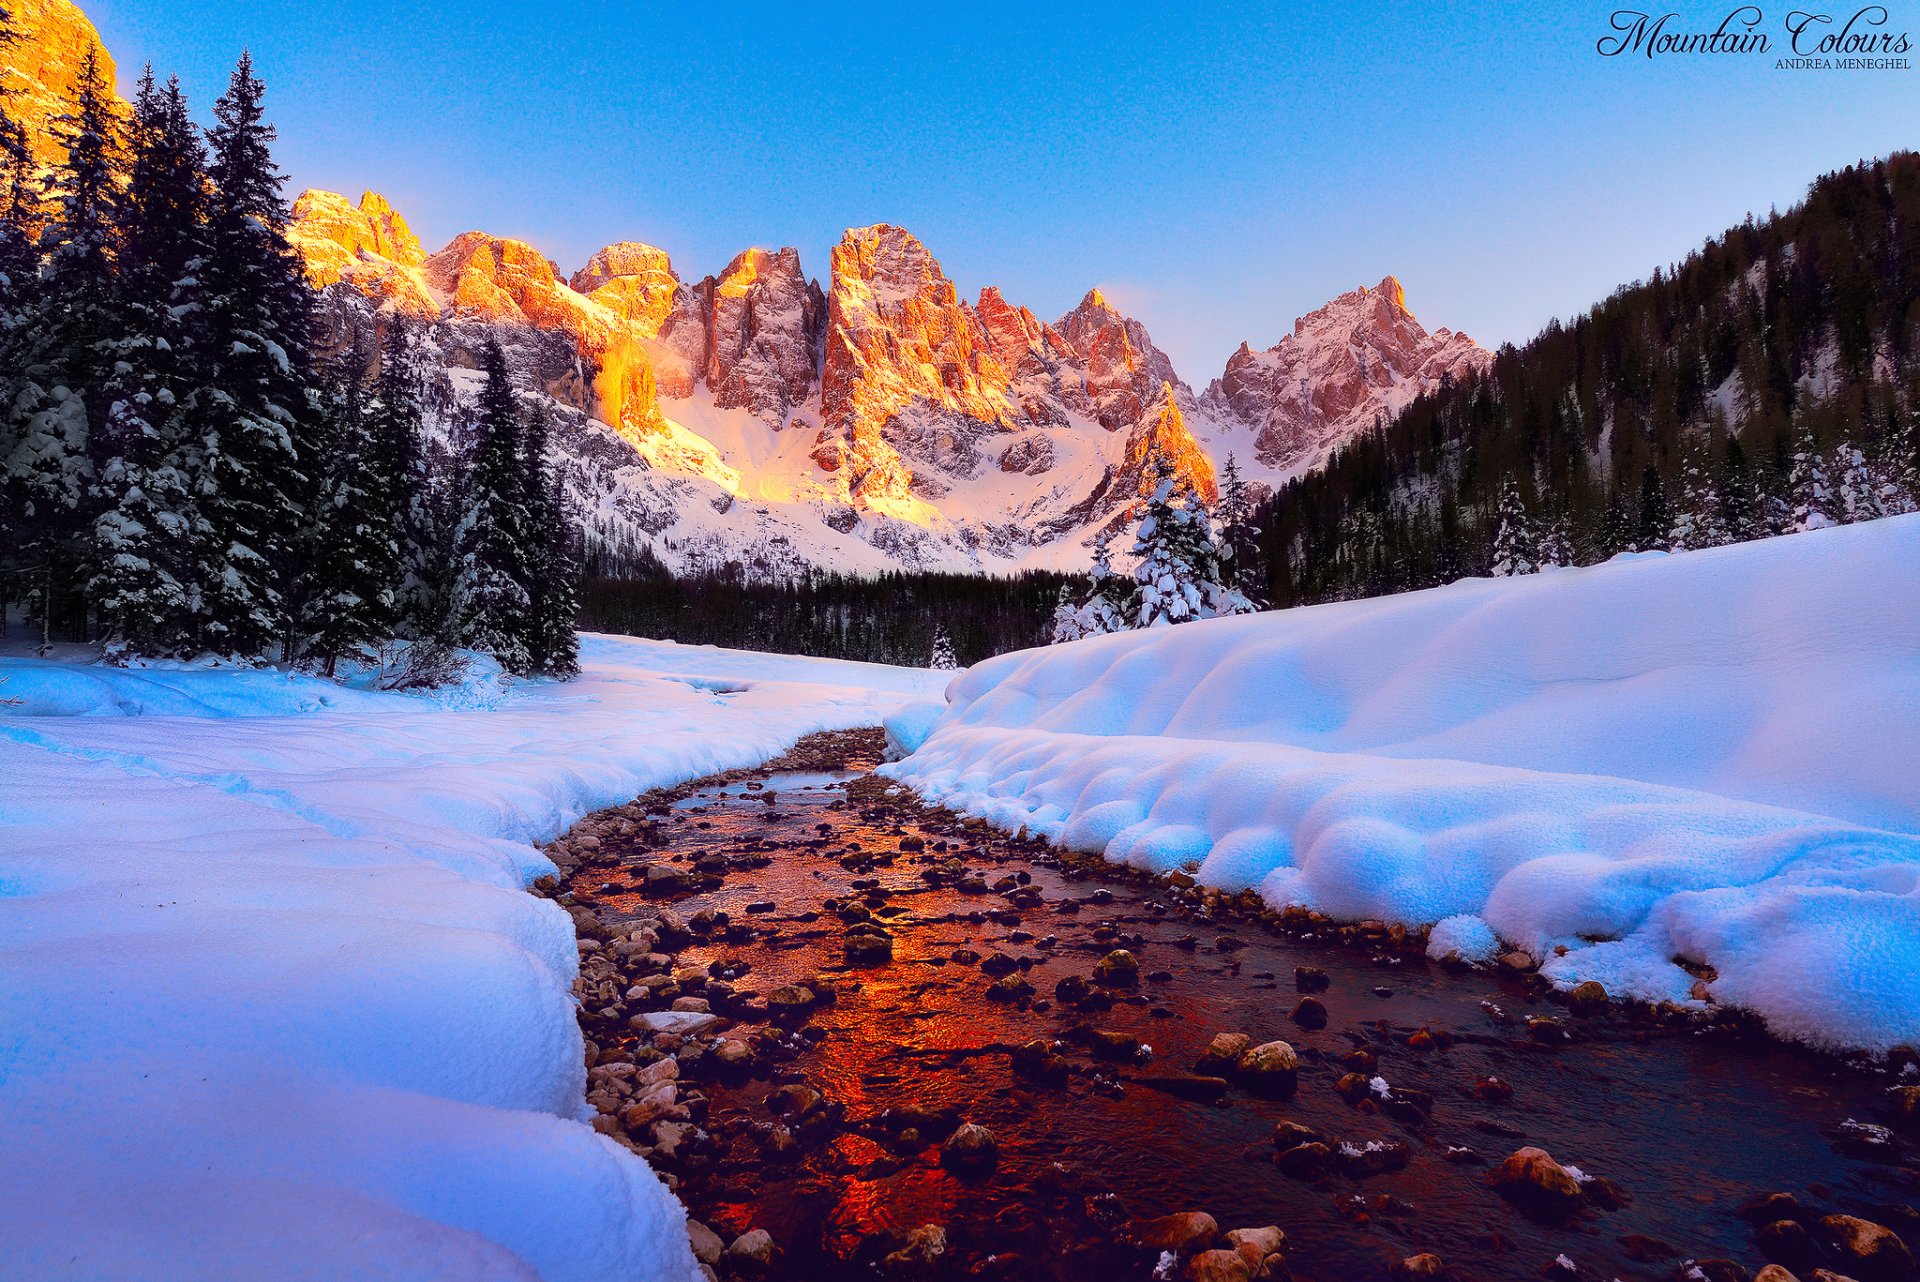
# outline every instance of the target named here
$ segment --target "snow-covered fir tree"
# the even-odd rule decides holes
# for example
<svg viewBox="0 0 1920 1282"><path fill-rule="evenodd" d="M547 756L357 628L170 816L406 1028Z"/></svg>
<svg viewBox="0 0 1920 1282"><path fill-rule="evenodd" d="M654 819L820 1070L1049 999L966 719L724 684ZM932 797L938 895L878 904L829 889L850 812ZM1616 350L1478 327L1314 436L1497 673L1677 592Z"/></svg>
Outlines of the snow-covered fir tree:
<svg viewBox="0 0 1920 1282"><path fill-rule="evenodd" d="M313 381L311 293L284 233L290 211L281 190L284 179L269 151L276 132L264 119L264 88L244 53L215 109L216 124L208 131L211 190L199 338L188 413L206 454L202 501L209 536L203 549L205 644L216 652L262 655L273 640L290 640L284 592L293 541L300 526L299 498L308 485L301 471L301 447L316 419L307 391Z"/></svg>
<svg viewBox="0 0 1920 1282"><path fill-rule="evenodd" d="M324 380L304 472L308 482L297 546L298 573L289 590L296 615L296 656L316 661L326 675L332 675L339 659L370 651L375 642L391 634L400 575L400 548L374 445L368 400L370 355L356 346L342 355Z"/></svg>
<svg viewBox="0 0 1920 1282"><path fill-rule="evenodd" d="M1111 531L1103 528L1094 538L1088 592L1082 600L1074 601L1063 596L1053 616L1051 641L1059 643L1126 630L1133 615L1134 584L1131 578L1115 573L1111 561Z"/></svg>
<svg viewBox="0 0 1920 1282"><path fill-rule="evenodd" d="M1702 448L1696 446L1689 449L1682 471L1677 499L1666 543L1668 550L1676 552L1721 546L1730 541L1717 488L1708 473Z"/></svg>
<svg viewBox="0 0 1920 1282"><path fill-rule="evenodd" d="M1649 551L1666 548L1672 525L1672 515L1664 482L1658 469L1650 462L1643 467L1638 504L1638 522L1636 538L1636 550Z"/></svg>
<svg viewBox="0 0 1920 1282"><path fill-rule="evenodd" d="M116 363L103 391L107 410L93 442L97 471L90 592L111 656L189 654L194 647L198 575L194 556L201 532L192 490L200 456L181 408L181 360L189 342L186 319L191 313L191 275L205 251L200 231L204 204L203 151L177 79L158 89L149 67L140 80L130 131L130 172L121 208L123 227L117 268L124 330L110 345Z"/></svg>
<svg viewBox="0 0 1920 1282"><path fill-rule="evenodd" d="M1890 413L1886 431L1881 439L1875 474L1879 504L1886 515L1900 515L1920 510L1920 431L1916 431L1916 418L1920 418L1920 403L1902 413Z"/></svg>
<svg viewBox="0 0 1920 1282"><path fill-rule="evenodd" d="M1540 568L1572 566L1575 560L1570 528L1564 513L1555 515L1540 528L1538 539L1538 555Z"/></svg>
<svg viewBox="0 0 1920 1282"><path fill-rule="evenodd" d="M1507 577L1535 573L1541 565L1537 538L1515 482L1510 475L1504 480L1494 523L1495 530L1490 574L1494 577Z"/></svg>
<svg viewBox="0 0 1920 1282"><path fill-rule="evenodd" d="M525 561L523 582L529 601L525 644L529 657L528 670L543 675L569 677L578 672L578 649L574 623L578 612L577 566L571 525L566 516L564 492L547 459L550 429L545 407L536 403L526 414L522 438L521 476L525 492Z"/></svg>
<svg viewBox="0 0 1920 1282"><path fill-rule="evenodd" d="M526 497L522 475L521 417L512 388L505 355L497 340L488 342L481 361L485 380L479 398L459 536L459 644L492 655L509 671L526 672L534 659L525 634L530 602L526 587L528 563L524 524Z"/></svg>
<svg viewBox="0 0 1920 1282"><path fill-rule="evenodd" d="M1257 532L1253 524L1254 507L1251 492L1239 469L1236 457L1229 451L1220 479L1218 516L1222 557L1226 560L1231 585L1250 600L1262 600L1265 588L1260 563Z"/></svg>
<svg viewBox="0 0 1920 1282"><path fill-rule="evenodd" d="M1838 474L1837 491L1837 515L1843 523L1854 523L1878 518L1886 514L1881 504L1880 485L1875 479L1862 451L1853 445L1842 445L1836 451L1831 470Z"/></svg>
<svg viewBox="0 0 1920 1282"><path fill-rule="evenodd" d="M82 555L91 530L90 503L95 477L95 430L105 415L105 384L114 367L114 343L128 325L114 270L122 231L120 172L123 167L120 123L114 112L113 91L90 50L80 70L72 109L54 124L65 154L47 178L50 219L40 239L41 267L29 298L13 326L5 363L14 376L6 409L5 502L17 518L13 552L28 586L26 598L45 642L54 618L86 577Z"/></svg>
<svg viewBox="0 0 1920 1282"><path fill-rule="evenodd" d="M936 626L932 640L928 668L938 671L948 671L957 670L960 666L955 655L950 636L943 626Z"/></svg>
<svg viewBox="0 0 1920 1282"><path fill-rule="evenodd" d="M1768 531L1755 481L1744 450L1737 436L1729 434L1726 440L1725 458L1717 489L1721 513L1729 541L1742 541L1765 536Z"/></svg>
<svg viewBox="0 0 1920 1282"><path fill-rule="evenodd" d="M1197 491L1178 482L1172 462L1156 447L1148 472L1151 488L1143 507L1131 552L1135 560L1132 576L1135 591L1129 627L1139 629L1252 612L1255 606L1231 585L1214 531L1212 517Z"/></svg>
<svg viewBox="0 0 1920 1282"><path fill-rule="evenodd" d="M1835 525L1835 505L1825 459L1818 447L1809 426L1803 425L1797 437L1789 483L1792 507L1787 527L1790 532L1802 532Z"/></svg>

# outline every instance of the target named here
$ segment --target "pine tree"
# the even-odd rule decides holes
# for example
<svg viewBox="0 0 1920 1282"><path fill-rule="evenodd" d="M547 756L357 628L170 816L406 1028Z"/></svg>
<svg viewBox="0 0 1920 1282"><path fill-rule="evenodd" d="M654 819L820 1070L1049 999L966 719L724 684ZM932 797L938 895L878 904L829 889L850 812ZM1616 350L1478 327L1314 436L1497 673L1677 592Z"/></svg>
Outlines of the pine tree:
<svg viewBox="0 0 1920 1282"><path fill-rule="evenodd" d="M191 310L192 271L202 255L203 154L177 79L157 90L150 69L142 76L130 133L131 167L124 199L119 275L124 331L110 346L116 363L106 391L107 414L96 439L98 513L93 522L94 570L89 589L112 655L131 657L186 653L193 648L196 512L190 489L196 458L180 408L180 357L187 341L182 316Z"/></svg>
<svg viewBox="0 0 1920 1282"><path fill-rule="evenodd" d="M196 319L197 360L186 408L205 458L200 484L208 539L200 554L206 575L203 611L207 645L225 653L261 655L276 636L289 643L292 624L286 614L285 573L300 524L299 499L310 484L300 471L301 444L316 423L308 388L312 381L312 295L284 234L289 212L281 190L283 177L269 154L275 131L263 118L264 87L253 73L250 56L243 54L215 108L216 124L208 133L212 190L203 278L205 308Z"/></svg>
<svg viewBox="0 0 1920 1282"><path fill-rule="evenodd" d="M1575 559L1571 534L1566 515L1560 512L1540 532L1538 543L1539 561L1541 568L1573 566Z"/></svg>
<svg viewBox="0 0 1920 1282"><path fill-rule="evenodd" d="M1888 427L1882 439L1876 475L1880 504L1886 515L1897 515L1920 511L1920 434L1915 431L1915 419L1920 416L1920 407L1903 415L1890 413Z"/></svg>
<svg viewBox="0 0 1920 1282"><path fill-rule="evenodd" d="M1253 523L1253 505L1249 489L1239 470L1235 456L1230 451L1223 469L1219 488L1220 500L1218 513L1221 530L1221 552L1226 560L1232 587L1251 600L1263 599L1266 585L1259 561L1258 535Z"/></svg>
<svg viewBox="0 0 1920 1282"><path fill-rule="evenodd" d="M1744 450L1737 436L1729 434L1726 440L1725 458L1719 482L1718 495L1729 541L1745 541L1765 536L1767 532L1760 506L1760 500Z"/></svg>
<svg viewBox="0 0 1920 1282"><path fill-rule="evenodd" d="M929 660L927 665L930 669L938 671L953 671L959 668L950 637L944 626L936 625L932 640Z"/></svg>
<svg viewBox="0 0 1920 1282"><path fill-rule="evenodd" d="M1534 573L1541 567L1537 541L1518 488L1512 477L1503 480L1499 504L1494 523L1495 532L1490 573L1492 577L1507 577Z"/></svg>
<svg viewBox="0 0 1920 1282"><path fill-rule="evenodd" d="M528 560L523 540L522 519L526 509L522 472L521 423L510 381L505 355L497 341L488 341L482 361L485 380L478 402L478 420L467 480L464 517L460 530L459 643L466 647L490 654L512 673L527 673L534 660L525 635L530 603L525 586Z"/></svg>
<svg viewBox="0 0 1920 1282"><path fill-rule="evenodd" d="M526 559L523 581L529 600L527 642L531 672L565 679L578 673L578 563L573 550L574 538L559 477L553 474L548 462L549 422L545 407L536 403L525 416L520 473L526 494L524 546Z"/></svg>
<svg viewBox="0 0 1920 1282"><path fill-rule="evenodd" d="M105 414L105 383L113 368L113 341L124 329L125 316L115 272L122 224L120 212L121 134L110 87L90 51L76 80L74 107L55 124L66 155L47 180L52 216L39 244L44 261L30 307L14 323L4 366L14 373L5 442L8 452L1 471L16 563L29 574L29 602L44 642L50 637L53 617L79 576L91 521L95 435Z"/></svg>
<svg viewBox="0 0 1920 1282"><path fill-rule="evenodd" d="M25 129L13 113L8 100L14 91L0 82L0 341L4 341L14 315L30 296L30 282L36 271L35 236L42 216L38 180ZM20 39L9 7L0 3L0 59Z"/></svg>
<svg viewBox="0 0 1920 1282"><path fill-rule="evenodd" d="M1156 446L1150 464L1151 491L1144 504L1133 547L1135 596L1133 616L1128 621L1131 628L1148 628L1253 611L1253 604L1227 583L1209 512L1191 487L1178 486L1172 462Z"/></svg>
<svg viewBox="0 0 1920 1282"><path fill-rule="evenodd" d="M1601 550L1603 558L1639 550L1636 528L1627 502L1625 486L1616 484L1610 488L1601 531Z"/></svg>
<svg viewBox="0 0 1920 1282"><path fill-rule="evenodd" d="M309 484L302 506L303 523L295 544L297 573L290 582L289 603L296 616L295 634L298 656L318 660L325 675L333 676L338 660L368 649L387 634L395 614L394 603L400 553L388 512L380 497L384 479L378 474L367 402L370 357L357 346L343 355L322 385L322 407L310 438L315 449L306 470Z"/></svg>
<svg viewBox="0 0 1920 1282"><path fill-rule="evenodd" d="M1696 447L1688 450L1680 481L1680 491L1667 537L1667 549L1676 552L1721 546L1730 541L1720 504L1719 493L1706 471L1702 450Z"/></svg>
<svg viewBox="0 0 1920 1282"><path fill-rule="evenodd" d="M1838 515L1844 524L1876 519L1885 515L1880 499L1880 486L1875 480L1861 450L1851 445L1843 445L1836 452L1833 468L1839 474L1838 489Z"/></svg>
<svg viewBox="0 0 1920 1282"><path fill-rule="evenodd" d="M1672 518L1663 481L1657 468L1650 462L1643 467L1638 508L1639 523L1636 542L1639 550L1650 551L1666 547L1672 524Z"/></svg>
<svg viewBox="0 0 1920 1282"><path fill-rule="evenodd" d="M423 441L423 414L414 339L405 323L396 317L388 320L381 339L380 366L369 415L376 476L382 488L377 499L393 529L400 553L394 628L412 635L448 640L453 552L441 513L445 505L434 491Z"/></svg>
<svg viewBox="0 0 1920 1282"><path fill-rule="evenodd" d="M1103 529L1095 536L1089 587L1086 597L1076 603L1063 593L1053 617L1051 641L1059 643L1126 630L1134 611L1134 585L1132 579L1115 573L1111 563L1111 531Z"/></svg>
<svg viewBox="0 0 1920 1282"><path fill-rule="evenodd" d="M1809 425L1803 423L1796 441L1789 486L1792 507L1787 528L1789 532L1801 532L1828 527L1836 523L1833 516L1833 499L1824 457L1819 450Z"/></svg>

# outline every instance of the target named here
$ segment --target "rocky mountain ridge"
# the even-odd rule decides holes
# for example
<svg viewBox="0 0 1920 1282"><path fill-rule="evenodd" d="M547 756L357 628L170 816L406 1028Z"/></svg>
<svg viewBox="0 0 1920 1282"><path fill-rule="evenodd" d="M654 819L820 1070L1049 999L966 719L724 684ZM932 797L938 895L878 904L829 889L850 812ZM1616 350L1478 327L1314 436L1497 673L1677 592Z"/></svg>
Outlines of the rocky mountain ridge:
<svg viewBox="0 0 1920 1282"><path fill-rule="evenodd" d="M1420 328L1393 278L1333 300L1267 353L1244 348L1203 395L1196 396L1138 320L1116 311L1097 289L1051 324L989 287L964 300L927 247L903 227L850 228L833 250L827 287L806 277L795 249L746 249L716 275L684 281L665 251L636 241L605 246L568 277L529 244L469 231L430 256L384 198L367 192L357 207L335 193L308 191L297 201L291 238L328 305L338 341L394 321L423 326L450 368L471 368L486 337L503 339L526 388L622 440L631 456L608 473L619 450L572 448L575 487L604 539L647 547L671 565L736 561L757 574L816 568L867 571L897 567L988 571L1084 564L1093 532L1124 519L1154 446L1209 500L1217 495L1216 467L1232 449L1255 480L1285 476L1445 376L1457 377L1487 356L1462 335Z"/></svg>

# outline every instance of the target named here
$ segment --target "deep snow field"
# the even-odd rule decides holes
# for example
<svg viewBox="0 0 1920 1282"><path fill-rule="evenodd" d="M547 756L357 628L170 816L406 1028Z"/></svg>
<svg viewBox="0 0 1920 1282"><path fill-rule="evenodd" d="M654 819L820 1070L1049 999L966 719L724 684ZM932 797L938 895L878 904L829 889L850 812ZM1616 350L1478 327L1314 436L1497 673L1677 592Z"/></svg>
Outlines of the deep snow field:
<svg viewBox="0 0 1920 1282"><path fill-rule="evenodd" d="M1148 871L1194 870L1202 883L1353 918L1437 926L1431 951L1485 958L1506 944L1529 951L1560 986L1597 978L1614 994L1687 1003L1694 979L1674 957L1714 967L1713 999L1758 1011L1776 1033L1826 1047L1879 1049L1920 1039L1920 514L1676 556L1652 554L1521 578L1467 581L1422 593L1187 625L1002 656L971 669L951 687L951 708L912 706L889 723L895 742L919 750L886 771L933 801Z"/></svg>
<svg viewBox="0 0 1920 1282"><path fill-rule="evenodd" d="M697 1279L681 1209L643 1162L584 1125L582 1042L568 990L578 962L571 920L522 888L552 866L534 847L587 812L693 776L763 762L814 730L872 725L906 699L934 695L951 675L586 636L581 681L511 686L487 675L440 697L371 693L271 671L118 668L0 658L0 759L0 1270L8 1278Z"/></svg>

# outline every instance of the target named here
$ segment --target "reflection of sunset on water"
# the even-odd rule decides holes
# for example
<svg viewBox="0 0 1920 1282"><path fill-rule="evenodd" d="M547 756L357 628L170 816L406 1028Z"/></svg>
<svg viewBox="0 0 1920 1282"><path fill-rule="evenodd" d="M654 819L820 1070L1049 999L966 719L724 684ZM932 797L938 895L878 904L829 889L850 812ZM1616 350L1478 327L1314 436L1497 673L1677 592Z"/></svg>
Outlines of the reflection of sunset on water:
<svg viewBox="0 0 1920 1282"><path fill-rule="evenodd" d="M1845 1189L1864 1211L1890 1196L1894 1169L1843 1159L1809 1118L1871 1117L1879 1091L1768 1041L1702 1037L1625 1014L1576 1020L1504 976L1446 973L1383 937L1365 948L1273 937L1254 919L1204 914L1168 886L1064 871L1046 852L928 818L869 778L848 791L844 775L784 775L694 793L661 815L664 843L634 856L687 869L719 852L766 865L729 871L720 887L670 900L675 914L727 914L675 961L750 967L734 986L765 993L787 984L832 984L838 999L809 1012L815 1047L761 1064L751 1078L701 1076L714 1148L676 1169L689 1211L728 1235L763 1227L782 1245L785 1277L848 1277L940 1226L950 1275L1104 1281L1147 1276L1154 1259L1125 1241L1131 1220L1204 1210L1226 1229L1280 1226L1294 1279L1387 1279L1389 1265L1419 1250L1473 1263L1474 1279L1531 1279L1560 1252L1625 1278L1646 1277L1650 1251L1741 1257L1752 1235L1730 1208L1758 1193L1817 1186ZM1563 1226L1529 1220L1486 1185L1484 1172L1525 1143L1623 1186L1632 1201ZM1233 1085L1216 1104L1192 1070L1215 1033L1288 1040L1301 1056L1298 1092L1266 1099ZM1274 1128L1284 1121L1312 1128L1333 1144L1402 1143L1412 1155L1404 1170L1296 1180L1275 1164ZM763 1147L771 1091L802 1081L845 1109L828 1131L777 1155ZM1111 1008L1068 1009L1054 991L1118 947L1140 956L1139 983L1111 990ZM1350 1106L1333 1087L1357 1063L1395 1088L1434 1096L1431 1118L1389 1116L1368 1088ZM999 1154L991 1170L964 1173L942 1163L942 1141L962 1121L989 1128ZM1326 971L1328 1026L1309 1031L1288 1019L1298 964ZM1064 1086L1012 1072L1011 1053L1040 1037L1073 1065ZM846 966L847 922L865 917L893 937L891 962ZM615 876L592 901L616 920L656 913L663 904ZM991 1002L984 994L1009 957L1036 992L1028 1002ZM1100 1059L1089 1029L1150 1045L1150 1058ZM1529 1040L1526 1016L1555 1016L1576 1038L1558 1049ZM1488 1076L1512 1085L1513 1103L1475 1095ZM1032 885L1012 898L991 888L1024 871Z"/></svg>

